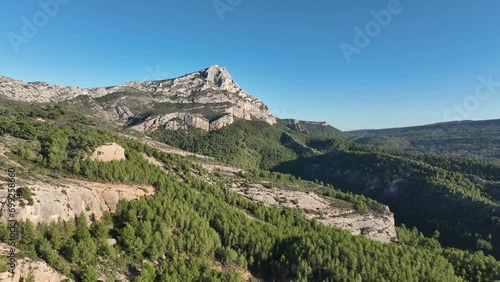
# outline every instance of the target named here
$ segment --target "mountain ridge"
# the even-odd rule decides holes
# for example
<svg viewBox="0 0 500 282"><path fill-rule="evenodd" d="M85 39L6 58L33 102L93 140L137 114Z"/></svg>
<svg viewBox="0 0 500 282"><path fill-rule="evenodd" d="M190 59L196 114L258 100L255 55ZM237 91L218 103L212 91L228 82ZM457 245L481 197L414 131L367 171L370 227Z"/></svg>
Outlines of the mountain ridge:
<svg viewBox="0 0 500 282"><path fill-rule="evenodd" d="M133 121L140 131L153 131L160 126L169 129L176 130L190 125L206 131L217 130L234 122L235 119L255 120L262 120L270 124L276 124L276 119L267 106L260 100L248 94L233 79L225 67L215 65L175 78L162 80L146 81L133 81L113 86L90 88L56 85L43 82L26 82L0 75L0 95L12 100L33 103L68 103L73 105L73 109L78 110L83 107L89 110L88 115L99 113L101 118L110 119L114 122L125 125ZM200 105L205 107L200 111Z"/></svg>
<svg viewBox="0 0 500 282"><path fill-rule="evenodd" d="M311 121L301 120L290 118L278 118L278 124L284 128L308 135L312 137L326 137L330 138L343 136L344 133L340 130L332 126L326 121Z"/></svg>
<svg viewBox="0 0 500 282"><path fill-rule="evenodd" d="M496 122L500 121L500 119L486 119L484 120L459 120L443 122L439 122L419 125L400 126L374 129L367 129L369 128L345 131L345 132L350 133L358 133L384 131L391 130L414 129L427 127L440 126L445 126L463 124L477 123L484 122Z"/></svg>
<svg viewBox="0 0 500 282"><path fill-rule="evenodd" d="M500 119L485 120L473 121L472 120L437 123L428 125L374 130L363 130L346 132L350 140L360 143L378 146L389 146L393 148L397 148L405 151L435 153L439 154L446 153L453 155L470 157L474 156L489 159L500 159L499 146L500 140L498 136L500 132Z"/></svg>

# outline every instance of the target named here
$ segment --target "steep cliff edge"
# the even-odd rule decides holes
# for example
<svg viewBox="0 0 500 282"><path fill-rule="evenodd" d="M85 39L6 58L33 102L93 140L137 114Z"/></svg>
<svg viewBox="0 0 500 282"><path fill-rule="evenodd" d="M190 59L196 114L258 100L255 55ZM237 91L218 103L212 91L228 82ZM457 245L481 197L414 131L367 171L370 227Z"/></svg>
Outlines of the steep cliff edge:
<svg viewBox="0 0 500 282"><path fill-rule="evenodd" d="M278 119L277 122L282 128L293 131L298 132L315 137L322 137L331 138L340 137L344 135L342 131L330 125L326 122L305 121L294 119Z"/></svg>
<svg viewBox="0 0 500 282"><path fill-rule="evenodd" d="M54 178L37 174L23 174L22 178L18 180L18 188L27 187L31 192L32 201L19 200L20 205L16 210L16 220L28 220L37 223L73 219L83 213L89 218L100 219L105 211L114 213L119 200L133 200L148 195L154 195L154 188L150 186L132 185L113 183L104 183L64 178ZM94 159L106 162L121 159L125 156L116 155L116 151L124 153L123 148L113 143L97 147L94 153ZM22 170L22 166L8 158L5 152L9 150L2 143L7 141L11 143L20 141L12 138L0 138L0 160ZM4 212L8 189L0 189L0 222L6 222L8 218L8 213ZM0 178L0 187L6 187L7 182Z"/></svg>
<svg viewBox="0 0 500 282"><path fill-rule="evenodd" d="M233 183L232 190L245 197L254 201L261 202L269 206L279 206L285 208L293 208L302 210L307 218L311 220L314 219L328 226L336 227L347 231L354 235L362 235L375 240L385 243L397 242L397 236L395 227L394 215L386 205L383 212L379 214L369 213L358 213L354 209L340 206L339 200L319 195L313 192L296 191L292 190L275 188L271 189L267 188L261 184L255 184L244 186L237 183Z"/></svg>
<svg viewBox="0 0 500 282"><path fill-rule="evenodd" d="M48 222L62 220L69 220L83 213L90 218L100 219L105 211L114 212L119 200L132 200L147 195L151 195L155 192L152 187L134 185L116 184L109 184L68 179L48 179L44 180L22 180L21 184L31 189L33 201L32 205L27 204L23 207L17 208L17 220L29 220L34 223ZM7 189L0 189L0 196L3 204L7 196ZM0 218L0 222L6 222L8 218L8 214L3 212ZM7 184L2 181L0 186Z"/></svg>

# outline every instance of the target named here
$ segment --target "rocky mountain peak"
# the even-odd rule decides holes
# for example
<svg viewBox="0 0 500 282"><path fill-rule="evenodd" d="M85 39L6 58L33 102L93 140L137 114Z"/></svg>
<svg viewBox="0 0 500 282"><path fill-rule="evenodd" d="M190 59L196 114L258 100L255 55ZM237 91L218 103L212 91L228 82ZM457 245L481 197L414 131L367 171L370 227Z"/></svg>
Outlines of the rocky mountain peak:
<svg viewBox="0 0 500 282"><path fill-rule="evenodd" d="M233 90L239 88L239 87L233 79L225 67L222 67L218 65L214 65L200 71L201 76L210 83L218 87L222 90Z"/></svg>
<svg viewBox="0 0 500 282"><path fill-rule="evenodd" d="M245 92L233 79L225 67L214 65L207 68L175 78L157 81L134 81L119 85L106 87L88 88L54 85L43 82L25 82L0 76L0 95L14 100L35 103L55 103L75 100L80 96L85 96L82 101L87 101L84 107L89 107L88 102L93 105L93 114L98 113L101 117L118 122L127 122L131 119L148 116L148 120L136 127L146 131L151 131L159 127L170 129L184 128L186 124L207 131L216 130L233 123L235 119L256 120L261 120L271 124L276 123L276 119L263 102ZM79 100L73 103L77 108L82 105Z"/></svg>

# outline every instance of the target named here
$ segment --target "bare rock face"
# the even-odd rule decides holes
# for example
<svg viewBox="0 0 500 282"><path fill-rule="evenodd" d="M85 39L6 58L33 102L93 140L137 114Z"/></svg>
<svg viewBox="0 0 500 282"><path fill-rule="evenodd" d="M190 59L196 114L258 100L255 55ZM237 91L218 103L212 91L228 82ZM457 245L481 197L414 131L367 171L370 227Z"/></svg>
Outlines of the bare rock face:
<svg viewBox="0 0 500 282"><path fill-rule="evenodd" d="M27 83L9 78L0 76L0 95L14 100L35 103L52 103L64 101L75 101L77 97L89 97L95 100L97 105L101 107L97 113L100 117L120 121L132 119L138 115L145 114L156 104L166 103L172 105L178 104L182 106L203 104L208 105L223 105L223 109L218 112L232 115L214 124L213 128L219 128L231 123L229 119L234 118L249 120L255 119L264 121L270 124L276 123L276 119L265 104L258 99L251 96L241 89L230 75L226 68L215 65L203 70L172 79L157 81L132 82L110 87L87 88L53 85L41 82ZM207 116L185 110L179 111L171 110L165 112L157 111L141 126L133 127L142 131L153 131L162 126L168 129L173 129L183 127L172 121L172 115L190 125L207 131L211 129ZM105 114L99 112L104 109ZM107 98L99 100L102 96Z"/></svg>
<svg viewBox="0 0 500 282"><path fill-rule="evenodd" d="M306 121L294 119L280 119L279 121L282 125L286 126L287 129L298 132L319 137L338 137L342 135L342 131L329 125L327 122Z"/></svg>
<svg viewBox="0 0 500 282"><path fill-rule="evenodd" d="M269 206L277 206L301 209L306 217L311 220L314 219L328 226L340 228L349 232L353 235L361 235L385 243L397 242L397 236L395 226L394 214L385 206L384 214L376 215L372 213L362 214L357 213L352 209L336 207L336 204L330 199L311 192L307 193L306 192L280 189L270 189L258 184L246 187L234 183L231 189L237 193L249 199L263 203Z"/></svg>
<svg viewBox="0 0 500 282"><path fill-rule="evenodd" d="M184 123L188 125L193 127L202 129L208 132L209 124L208 120L202 117L193 115L191 114L183 113L179 113L178 116Z"/></svg>
<svg viewBox="0 0 500 282"><path fill-rule="evenodd" d="M303 131L302 127L299 120L293 119L286 119L285 121L288 123L287 126L288 127L291 129L295 130L300 132Z"/></svg>
<svg viewBox="0 0 500 282"><path fill-rule="evenodd" d="M146 195L151 195L155 192L153 187L136 185L114 184L108 184L76 180L65 179L60 181L56 180L38 181L24 181L23 185L32 189L33 206L27 204L23 207L17 207L17 220L29 220L36 224L37 223L61 220L69 220L83 212L87 216L100 219L105 211L115 212L117 203L120 199L133 200ZM0 189L0 198L3 202L7 197L6 189ZM8 218L8 214L4 211L0 219L1 222L6 222Z"/></svg>
<svg viewBox="0 0 500 282"><path fill-rule="evenodd" d="M231 124L234 122L234 118L233 115L226 115L224 116L219 118L211 122L210 123L210 131L217 130L221 128Z"/></svg>
<svg viewBox="0 0 500 282"><path fill-rule="evenodd" d="M177 119L170 119L165 125L165 129L170 130L176 131L177 130L185 129L187 128L185 123L181 120ZM148 129L143 129L146 130Z"/></svg>
<svg viewBox="0 0 500 282"><path fill-rule="evenodd" d="M231 92L237 92L240 90L238 85L236 83L231 77L226 69L226 68L215 65L204 70L200 71L201 76L207 80L210 83L218 87L222 90L227 90Z"/></svg>
<svg viewBox="0 0 500 282"><path fill-rule="evenodd" d="M37 82L25 83L19 80L15 80L7 77L0 76L0 94L14 100L21 101L41 103L46 103L67 100L72 99L80 95L84 95L88 94L87 90L77 87L53 85L41 82Z"/></svg>
<svg viewBox="0 0 500 282"><path fill-rule="evenodd" d="M295 119L283 119L284 122L286 122L286 126L291 129L297 131L302 132L306 130L305 127L310 126L321 126L326 127L330 125L327 122L303 121Z"/></svg>
<svg viewBox="0 0 500 282"><path fill-rule="evenodd" d="M192 114L180 112L175 112L177 113L172 113L148 118L146 121L131 128L141 132L152 132L156 130L160 127L171 130L176 130L180 128L185 128L184 125L186 125L201 129L205 131L209 131L209 121L204 117Z"/></svg>
<svg viewBox="0 0 500 282"><path fill-rule="evenodd" d="M119 119L127 119L133 117L134 115L126 106L118 105L115 108L117 114Z"/></svg>
<svg viewBox="0 0 500 282"><path fill-rule="evenodd" d="M214 131L231 124L234 122L234 116L230 114L225 115L210 122L208 119L200 115L181 112L172 113L150 117L142 123L131 128L141 132L152 132L162 127L168 130L175 130L184 129L188 126L200 129L204 131Z"/></svg>

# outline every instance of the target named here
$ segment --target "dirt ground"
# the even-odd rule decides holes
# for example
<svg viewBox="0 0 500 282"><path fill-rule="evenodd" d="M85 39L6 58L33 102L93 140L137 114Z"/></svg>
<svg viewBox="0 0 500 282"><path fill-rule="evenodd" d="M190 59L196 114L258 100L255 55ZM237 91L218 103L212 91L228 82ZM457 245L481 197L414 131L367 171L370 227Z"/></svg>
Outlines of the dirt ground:
<svg viewBox="0 0 500 282"><path fill-rule="evenodd" d="M125 160L125 152L124 148L119 145L115 143L110 143L112 144L107 144L99 147L95 150L92 156L92 160L95 160L105 162L109 162L115 160Z"/></svg>

